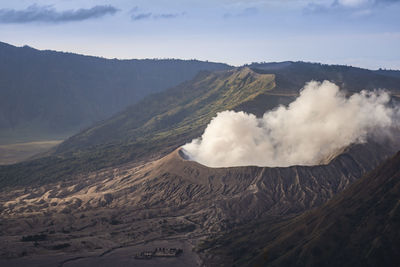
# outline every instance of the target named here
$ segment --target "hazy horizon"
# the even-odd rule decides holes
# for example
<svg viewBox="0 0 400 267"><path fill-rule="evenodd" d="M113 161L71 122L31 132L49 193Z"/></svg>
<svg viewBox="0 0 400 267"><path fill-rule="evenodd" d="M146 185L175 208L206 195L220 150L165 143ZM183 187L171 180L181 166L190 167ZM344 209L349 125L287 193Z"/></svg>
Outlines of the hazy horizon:
<svg viewBox="0 0 400 267"><path fill-rule="evenodd" d="M0 30L2 34L1 41L18 46L26 45L42 50L54 50L110 58L128 59L161 58L196 59L206 61L221 62L236 66L256 62L302 61L346 65L372 69L384 68L389 69L400 69L400 54L398 50L400 43L400 22L397 17L400 11L400 0L289 0L285 1L265 0L252 0L186 1L176 0L165 2L161 0L147 1L108 0L94 1L80 1L44 0L30 1L24 0L18 2L0 1Z"/></svg>
<svg viewBox="0 0 400 267"><path fill-rule="evenodd" d="M166 57L162 58L155 57L135 58L129 57L125 58L115 57L108 57L100 55L88 54L70 51L58 50L53 49L49 48L40 48L34 47L28 44L24 44L20 45L4 42L1 39L0 42L1 42L17 47L22 47L26 46L40 51L50 51L64 53L70 53L85 56L102 58L112 60L114 59L119 60L193 60L209 62L217 63L226 64L233 67L242 67L254 63L258 64L267 63L272 63L295 62L302 62L314 64L321 64L334 65L354 67L372 70L379 70L377 69L389 70L400 71L400 67L398 68L388 68L384 67L370 68L363 66L353 65L347 64L343 64L332 62L311 61L303 60L290 60L290 59L278 61L261 61L245 62L242 64L230 64L226 62L218 61L214 61L206 59L192 58L172 58Z"/></svg>

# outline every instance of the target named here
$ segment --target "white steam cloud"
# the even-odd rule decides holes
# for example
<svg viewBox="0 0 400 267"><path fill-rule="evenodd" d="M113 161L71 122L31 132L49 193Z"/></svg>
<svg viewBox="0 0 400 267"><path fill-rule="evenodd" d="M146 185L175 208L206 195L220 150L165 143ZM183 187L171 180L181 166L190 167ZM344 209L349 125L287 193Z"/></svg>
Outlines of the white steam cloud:
<svg viewBox="0 0 400 267"><path fill-rule="evenodd" d="M381 90L372 92L364 91L348 97L334 84L328 81L322 83L311 81L302 90L299 97L287 107L282 106L266 113L259 119L255 115L242 112L226 111L218 113L211 121L202 136L183 146L184 151L190 159L210 167L224 167L254 165L259 166L271 166L312 165L320 163L322 159L326 158L351 144L365 142L368 137L395 126L400 110L389 106L390 97L388 93Z"/></svg>

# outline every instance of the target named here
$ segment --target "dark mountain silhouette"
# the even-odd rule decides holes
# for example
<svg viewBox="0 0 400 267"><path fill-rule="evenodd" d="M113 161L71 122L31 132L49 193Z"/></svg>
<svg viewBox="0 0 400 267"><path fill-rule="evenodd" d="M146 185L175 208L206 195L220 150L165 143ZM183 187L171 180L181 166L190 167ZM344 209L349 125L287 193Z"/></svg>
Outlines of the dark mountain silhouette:
<svg viewBox="0 0 400 267"><path fill-rule="evenodd" d="M191 79L201 70L217 70L230 68L225 64L221 64L191 60L126 60L108 59L51 51L40 51L27 46L17 47L0 42L0 143L10 143L18 141L37 140L49 138L63 138L87 127L93 123L106 118L132 104L137 102L147 95L175 86L183 81Z"/></svg>
<svg viewBox="0 0 400 267"><path fill-rule="evenodd" d="M275 63L264 63L250 65L251 68L256 69L263 73L271 73L276 75L276 79L277 85L276 90L292 92L297 92L307 82L311 80L321 81L328 80L336 84L346 91L353 92L357 92L363 90L386 89L398 94L400 93L399 78L398 71L383 70L377 71L348 66L338 65L329 65L317 63L297 62L289 62Z"/></svg>
<svg viewBox="0 0 400 267"><path fill-rule="evenodd" d="M388 70L380 69L375 72L378 73L382 75L388 76L395 77L399 78L400 76L400 71L398 70Z"/></svg>
<svg viewBox="0 0 400 267"><path fill-rule="evenodd" d="M215 264L243 266L400 266L400 256L398 252L400 248L400 212L399 208L400 190L400 152L364 177L355 182L347 189L322 206L290 219L261 220L257 222L243 226L220 238L212 241L212 253L217 261L209 264Z"/></svg>

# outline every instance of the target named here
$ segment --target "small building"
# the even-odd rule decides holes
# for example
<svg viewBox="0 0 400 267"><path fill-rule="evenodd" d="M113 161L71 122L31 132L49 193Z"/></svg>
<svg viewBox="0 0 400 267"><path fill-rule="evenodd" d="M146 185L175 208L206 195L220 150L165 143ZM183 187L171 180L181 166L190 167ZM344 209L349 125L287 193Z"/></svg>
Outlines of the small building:
<svg viewBox="0 0 400 267"><path fill-rule="evenodd" d="M153 256L154 252L152 251L144 251L142 252L141 252L135 255L134 258L137 259L151 259Z"/></svg>
<svg viewBox="0 0 400 267"><path fill-rule="evenodd" d="M134 256L135 259L151 259L154 257L178 257L183 251L182 249L172 248L155 248L154 251L143 251L139 253Z"/></svg>

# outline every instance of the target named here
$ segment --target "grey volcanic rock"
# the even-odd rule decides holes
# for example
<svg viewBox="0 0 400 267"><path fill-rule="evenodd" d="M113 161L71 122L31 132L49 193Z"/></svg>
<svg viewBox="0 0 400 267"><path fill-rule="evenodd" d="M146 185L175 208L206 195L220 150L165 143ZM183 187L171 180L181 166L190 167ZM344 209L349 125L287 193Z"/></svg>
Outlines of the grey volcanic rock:
<svg viewBox="0 0 400 267"><path fill-rule="evenodd" d="M252 236L230 236L230 240L251 240L254 244L247 244L250 251L258 250L258 256L251 255L247 261L235 262L235 266L361 266L400 266L400 256L399 252L400 246L400 208L399 204L400 194L400 151L397 154L354 183L348 188L320 207L280 223L264 224L257 227L257 239ZM226 247L224 251L230 251L238 243L233 243ZM228 264L218 264L218 266L233 266L233 261ZM217 255L221 258L221 252Z"/></svg>

